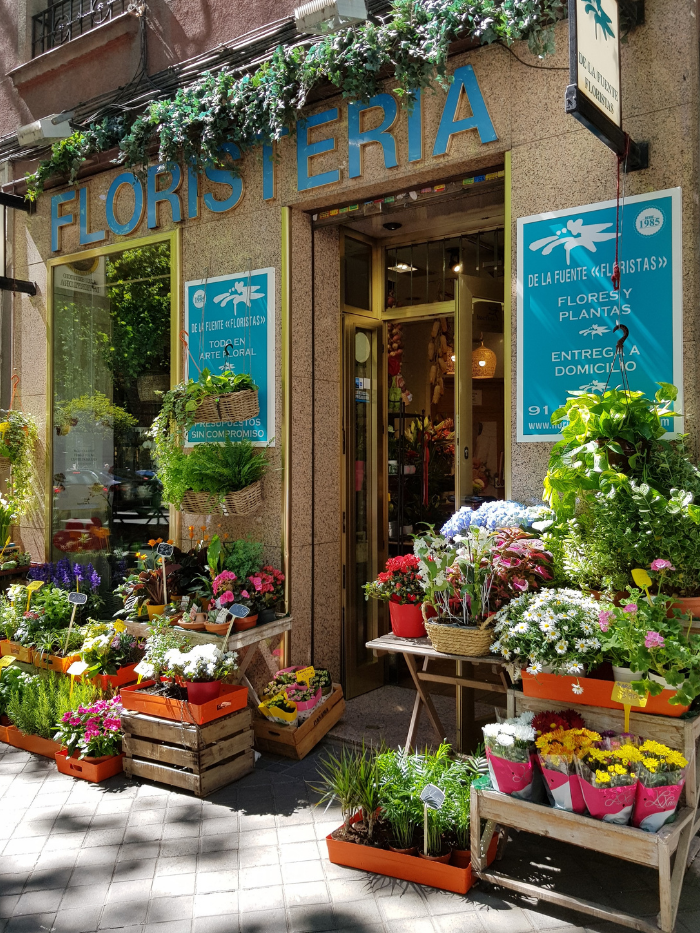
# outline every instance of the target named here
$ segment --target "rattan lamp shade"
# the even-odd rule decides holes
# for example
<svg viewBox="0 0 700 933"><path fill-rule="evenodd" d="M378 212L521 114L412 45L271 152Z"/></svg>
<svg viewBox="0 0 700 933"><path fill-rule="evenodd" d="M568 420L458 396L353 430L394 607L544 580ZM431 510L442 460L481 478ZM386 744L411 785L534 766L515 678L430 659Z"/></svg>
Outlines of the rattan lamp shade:
<svg viewBox="0 0 700 933"><path fill-rule="evenodd" d="M496 370L497 358L495 353L488 348L484 347L482 339L481 346L474 350L472 356L472 379L479 379L492 378Z"/></svg>

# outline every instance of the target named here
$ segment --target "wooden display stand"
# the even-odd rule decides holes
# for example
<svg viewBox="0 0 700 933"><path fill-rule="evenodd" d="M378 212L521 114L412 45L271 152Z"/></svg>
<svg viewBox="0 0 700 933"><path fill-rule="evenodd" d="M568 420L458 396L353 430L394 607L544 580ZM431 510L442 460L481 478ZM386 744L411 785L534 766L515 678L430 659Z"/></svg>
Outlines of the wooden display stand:
<svg viewBox="0 0 700 933"><path fill-rule="evenodd" d="M471 789L471 848L473 873L485 881L517 892L525 896L555 904L646 933L672 933L674 926L697 812L694 807L679 810L675 822L664 827L657 833L650 833L628 826L619 826L574 813L531 803L491 790ZM488 870L486 857L497 823L530 833L565 842L640 865L657 869L659 876L660 909L658 927L638 917L590 901L513 878L501 872ZM487 820L483 836L479 837L481 820ZM675 853L675 864L670 865Z"/></svg>
<svg viewBox="0 0 700 933"><path fill-rule="evenodd" d="M340 719L345 711L345 703L341 685L334 683L332 693L315 709L305 722L298 726L289 726L268 720L257 712L253 724L256 749L300 760L304 758Z"/></svg>
<svg viewBox="0 0 700 933"><path fill-rule="evenodd" d="M203 797L251 772L254 766L253 739L250 709L244 709L201 726L184 722L177 722L127 710L123 711L121 719L123 732L124 770L129 776L144 778L191 791L195 796Z"/></svg>

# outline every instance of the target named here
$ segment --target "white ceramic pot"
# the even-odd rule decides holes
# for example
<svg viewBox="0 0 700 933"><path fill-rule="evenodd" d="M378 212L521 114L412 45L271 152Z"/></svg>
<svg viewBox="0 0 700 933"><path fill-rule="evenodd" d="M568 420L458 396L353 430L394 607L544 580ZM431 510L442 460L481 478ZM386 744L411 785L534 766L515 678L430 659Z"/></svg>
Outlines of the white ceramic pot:
<svg viewBox="0 0 700 933"><path fill-rule="evenodd" d="M634 681L642 679L642 672L636 671L636 672L627 667L620 667L613 665L614 678L615 682L630 683Z"/></svg>
<svg viewBox="0 0 700 933"><path fill-rule="evenodd" d="M674 687L667 682L666 679L661 676L651 672L650 671L648 675L650 679L659 684L665 689L676 691L674 690L678 689Z"/></svg>

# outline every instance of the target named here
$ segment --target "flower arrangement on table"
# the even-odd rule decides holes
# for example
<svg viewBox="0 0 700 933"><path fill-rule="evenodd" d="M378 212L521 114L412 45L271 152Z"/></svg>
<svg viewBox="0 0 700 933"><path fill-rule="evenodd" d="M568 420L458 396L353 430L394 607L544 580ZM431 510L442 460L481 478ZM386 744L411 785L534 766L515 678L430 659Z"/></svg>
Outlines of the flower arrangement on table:
<svg viewBox="0 0 700 933"><path fill-rule="evenodd" d="M363 588L367 599L372 598L402 605L411 604L419 604L423 601L424 595L419 572L419 558L412 554L407 554L387 559L385 570L379 573L376 580L365 584Z"/></svg>
<svg viewBox="0 0 700 933"><path fill-rule="evenodd" d="M523 799L529 800L532 796L535 771L535 731L532 725L534 713L526 712L515 718L493 724L484 725L483 730L486 753L492 784L500 792Z"/></svg>
<svg viewBox="0 0 700 933"><path fill-rule="evenodd" d="M620 606L614 606L600 611L598 622L602 647L605 656L618 668L629 668L632 673L632 685L641 697L659 695L664 688L676 689L669 701L672 705L689 705L700 692L700 636L691 633L681 615L670 613L675 599L660 594L665 573L675 570L668 560L657 559L650 565L658 581L658 594L652 595L647 585L645 592L628 586L628 599ZM645 571L635 570L632 574L643 583L652 581Z"/></svg>
<svg viewBox="0 0 700 933"><path fill-rule="evenodd" d="M521 668L526 667L528 673L535 675L542 673L545 666L551 667L553 672L572 676L584 676L586 669L597 666L602 658L601 632L598 621L603 604L577 590L553 588L536 593L527 593L516 599L498 612L495 618L495 631L498 637L491 650L504 656L513 679L519 679ZM582 692L581 688L574 685L574 693Z"/></svg>
<svg viewBox="0 0 700 933"><path fill-rule="evenodd" d="M554 519L554 512L546 506L524 506L511 500L499 501L483 503L478 509L474 510L466 506L461 507L441 528L441 533L448 538L465 534L470 527L484 528L488 531L517 527L526 529L532 527L538 530L543 530L551 525Z"/></svg>
<svg viewBox="0 0 700 933"><path fill-rule="evenodd" d="M79 759L112 756L120 753L123 734L121 730L121 721L122 705L119 696L109 700L100 700L88 706L81 706L64 714L57 725L58 730L53 740L59 742L67 749L68 757L76 757L76 751Z"/></svg>
<svg viewBox="0 0 700 933"><path fill-rule="evenodd" d="M142 657L145 649L144 642L125 630L117 631L113 624L89 621L85 629L85 639L82 646L81 659L89 665L87 675L115 675L119 668L138 662Z"/></svg>
<svg viewBox="0 0 700 933"><path fill-rule="evenodd" d="M492 587L496 572L493 556L494 535L481 528L470 528L465 535L457 535L452 543L440 535L429 533L416 538L414 542L414 552L418 559L419 579L425 602L436 609L440 619L465 626L481 624L491 613Z"/></svg>

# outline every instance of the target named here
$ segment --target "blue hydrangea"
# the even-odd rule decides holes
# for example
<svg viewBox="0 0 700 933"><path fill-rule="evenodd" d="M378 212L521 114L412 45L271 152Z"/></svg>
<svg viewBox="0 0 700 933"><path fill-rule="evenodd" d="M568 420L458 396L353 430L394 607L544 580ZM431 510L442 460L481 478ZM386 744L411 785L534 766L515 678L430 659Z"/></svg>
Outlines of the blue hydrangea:
<svg viewBox="0 0 700 933"><path fill-rule="evenodd" d="M535 522L547 521L553 518L553 513L545 506L525 506L513 501L506 500L485 503L476 510L464 506L450 518L441 529L441 534L448 538L465 533L470 526L485 528L489 531L510 527L530 527Z"/></svg>

